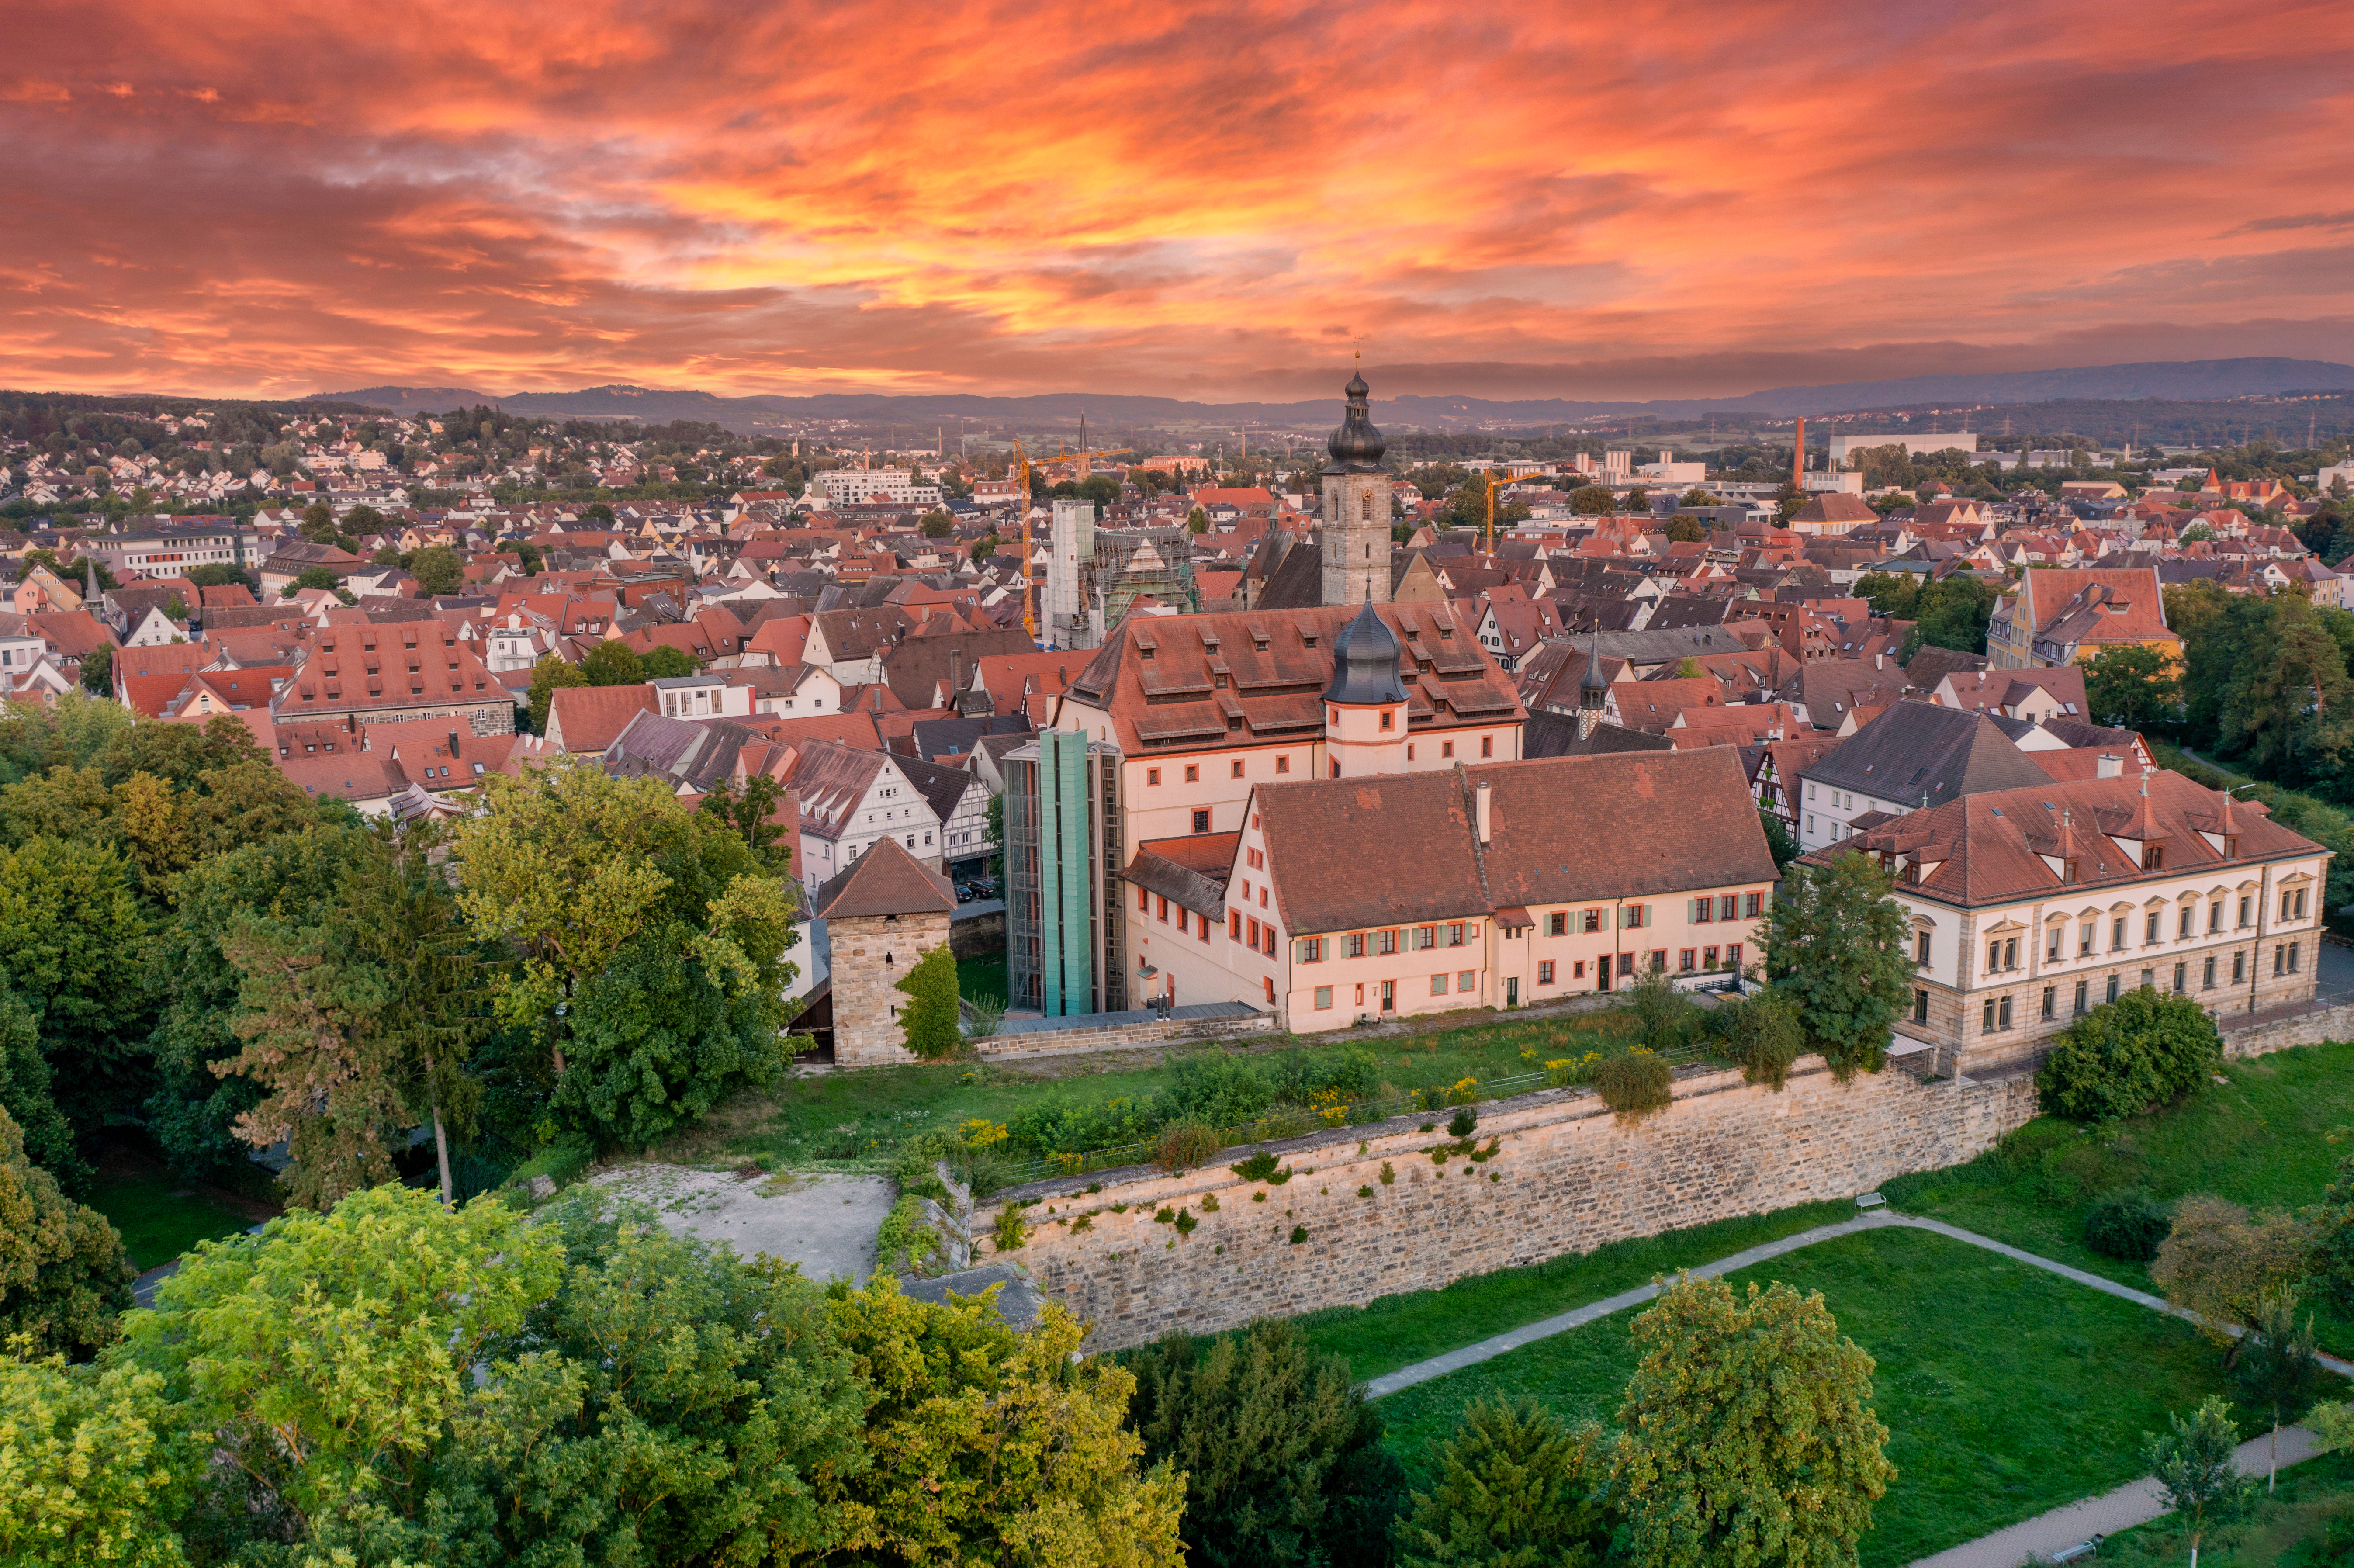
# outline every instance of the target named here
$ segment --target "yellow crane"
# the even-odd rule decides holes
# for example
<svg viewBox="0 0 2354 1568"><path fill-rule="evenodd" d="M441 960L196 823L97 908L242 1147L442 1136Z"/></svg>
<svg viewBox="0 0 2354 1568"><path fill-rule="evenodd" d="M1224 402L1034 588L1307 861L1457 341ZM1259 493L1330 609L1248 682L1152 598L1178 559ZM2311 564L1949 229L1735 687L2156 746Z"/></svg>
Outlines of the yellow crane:
<svg viewBox="0 0 2354 1568"><path fill-rule="evenodd" d="M1132 449L1090 449L1084 447L1076 451L1064 449L1058 440L1058 455L1055 461L1058 462L1076 460L1076 479L1083 481L1090 476L1089 465L1093 459L1112 455L1132 455Z"/></svg>
<svg viewBox="0 0 2354 1568"><path fill-rule="evenodd" d="M1018 460L1016 467L1017 494L1022 518L1022 553L1020 568L1023 582L1023 620L1026 635L1035 644L1034 597L1031 574L1032 541L1030 514L1032 501L1030 482L1030 461L1021 440L1014 440Z"/></svg>

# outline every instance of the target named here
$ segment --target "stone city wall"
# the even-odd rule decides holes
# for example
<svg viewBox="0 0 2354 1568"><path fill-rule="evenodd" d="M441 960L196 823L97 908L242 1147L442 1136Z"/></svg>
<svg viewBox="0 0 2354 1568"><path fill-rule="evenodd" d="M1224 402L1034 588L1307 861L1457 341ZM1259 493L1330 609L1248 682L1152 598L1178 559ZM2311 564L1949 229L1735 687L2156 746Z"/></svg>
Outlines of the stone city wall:
<svg viewBox="0 0 2354 1568"><path fill-rule="evenodd" d="M1124 1349L1180 1327L1197 1332L1444 1285L1463 1277L1592 1250L1602 1243L1815 1201L1853 1198L1892 1176L1967 1161L2036 1114L2031 1077L1926 1081L1900 1066L1841 1086L1811 1056L1797 1065L1783 1092L1746 1085L1735 1071L1697 1071L1679 1079L1671 1107L1635 1125L1622 1125L1590 1090L1551 1090L1481 1107L1474 1158L1451 1150L1444 1114L1412 1117L1268 1145L1293 1174L1282 1183L1243 1181L1225 1162L1177 1176L1141 1168L1040 1182L1003 1195L1001 1202L1039 1199L1023 1212L1033 1229L1017 1257L1045 1294L1093 1324L1090 1349Z"/></svg>

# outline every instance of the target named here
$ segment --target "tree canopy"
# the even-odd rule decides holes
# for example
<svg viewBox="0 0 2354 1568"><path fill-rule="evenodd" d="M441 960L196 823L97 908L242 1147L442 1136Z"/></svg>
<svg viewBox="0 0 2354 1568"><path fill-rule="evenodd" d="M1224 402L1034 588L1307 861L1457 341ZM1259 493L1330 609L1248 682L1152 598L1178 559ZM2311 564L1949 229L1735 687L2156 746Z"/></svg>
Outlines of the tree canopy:
<svg viewBox="0 0 2354 1568"><path fill-rule="evenodd" d="M1829 865L1791 864L1769 908L1766 942L1767 975L1774 988L1795 1004L1809 1044L1844 1081L1857 1071L1880 1071L1894 1022L1909 1000L1912 968L1907 945L1909 927L1901 906L1889 895L1893 879L1865 856L1852 851L1839 854Z"/></svg>

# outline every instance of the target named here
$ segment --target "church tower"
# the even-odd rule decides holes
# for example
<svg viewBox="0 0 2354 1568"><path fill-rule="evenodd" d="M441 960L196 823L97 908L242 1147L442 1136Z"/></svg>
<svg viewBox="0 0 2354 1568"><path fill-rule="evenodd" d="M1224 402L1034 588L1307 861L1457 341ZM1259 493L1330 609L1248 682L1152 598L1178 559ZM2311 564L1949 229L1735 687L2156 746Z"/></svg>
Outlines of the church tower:
<svg viewBox="0 0 2354 1568"><path fill-rule="evenodd" d="M1321 600L1328 607L1391 602L1391 479L1381 464L1386 441L1369 418L1369 387L1359 373L1347 383L1344 421L1328 439L1329 461L1322 471L1322 512L1318 531L1321 562Z"/></svg>

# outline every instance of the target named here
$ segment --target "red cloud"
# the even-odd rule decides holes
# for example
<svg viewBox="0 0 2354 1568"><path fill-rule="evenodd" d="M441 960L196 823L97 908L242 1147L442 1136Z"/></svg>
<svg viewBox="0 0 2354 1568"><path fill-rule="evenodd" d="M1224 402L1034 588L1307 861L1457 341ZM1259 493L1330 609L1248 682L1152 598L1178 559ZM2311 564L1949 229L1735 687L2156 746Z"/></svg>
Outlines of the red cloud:
<svg viewBox="0 0 2354 1568"><path fill-rule="evenodd" d="M1362 336L1388 391L1705 397L1792 380L2243 352L2354 357L2348 260L2313 194L2342 188L2354 128L2354 37L2321 8L2252 11L2211 4L1880 8L1662 4L1501 16L1426 3L1254 5L1108 13L1082 6L745 8L715 4L341 6L105 1L20 14L0 116L11 224L0 236L0 382L281 393L404 379L508 389L622 380L728 390L1095 388L1248 397L1324 388L1335 342Z"/></svg>

